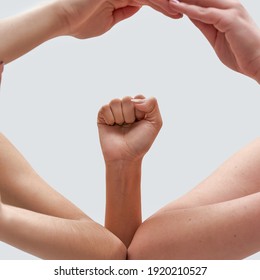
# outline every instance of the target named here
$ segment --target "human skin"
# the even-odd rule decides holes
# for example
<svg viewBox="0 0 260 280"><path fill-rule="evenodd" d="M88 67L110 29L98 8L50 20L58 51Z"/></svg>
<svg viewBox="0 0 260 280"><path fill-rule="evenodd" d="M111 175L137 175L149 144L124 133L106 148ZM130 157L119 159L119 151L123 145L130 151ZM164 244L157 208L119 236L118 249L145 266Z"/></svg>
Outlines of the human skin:
<svg viewBox="0 0 260 280"><path fill-rule="evenodd" d="M165 10L166 3L168 3L168 9L187 15L203 34L212 46L220 60L228 67L238 72L248 76L260 83L260 30L241 3L235 0L183 0L179 2L175 0L160 0L159 2L164 7L161 9ZM157 2L156 0L149 0L152 2Z"/></svg>
<svg viewBox="0 0 260 280"><path fill-rule="evenodd" d="M110 232L100 225L96 223L79 209L52 188L40 178L28 163L7 139L4 135L0 134L0 240L43 259L126 259L126 249L122 242Z"/></svg>
<svg viewBox="0 0 260 280"><path fill-rule="evenodd" d="M128 247L137 229L140 225L142 221L141 212L141 193L140 189L142 160L144 156L149 149L157 135L162 125L162 121L157 102L155 98L146 99L140 95L133 100L129 96L121 99L115 99L100 109L98 116L98 124L99 136L106 167L106 204L105 227L121 239L127 247ZM147 134L147 138L142 136Z"/></svg>
<svg viewBox="0 0 260 280"><path fill-rule="evenodd" d="M167 205L145 221L138 229L128 250L128 259L241 259L260 251L260 224L259 220L260 210L260 177L259 173L260 159L259 155L260 151L260 139L257 139L228 160L210 176L187 194Z"/></svg>
<svg viewBox="0 0 260 280"><path fill-rule="evenodd" d="M157 8L156 4L151 3L147 0L140 1L138 0L114 0L110 1L106 0L55 0L45 3L31 10L12 17L0 19L0 37L5 39L1 41L0 50L0 61L4 61L5 64L23 55L44 42L59 36L70 36L81 39L85 39L101 35L111 29L115 24L132 16L140 9L142 5L146 5L150 4L151 7ZM173 11L169 12L161 8L161 12L173 18L177 19L181 17L179 14Z"/></svg>
<svg viewBox="0 0 260 280"><path fill-rule="evenodd" d="M128 0L120 1L105 1L101 0L97 1L89 0L57 0L45 3L31 10L9 18L0 19L0 34L1 38L5 38L0 45L0 61L7 63L17 58L46 41L56 37L65 35L72 36L83 39L101 35L110 29L114 25L120 21L129 17L138 11L141 6L130 6Z"/></svg>

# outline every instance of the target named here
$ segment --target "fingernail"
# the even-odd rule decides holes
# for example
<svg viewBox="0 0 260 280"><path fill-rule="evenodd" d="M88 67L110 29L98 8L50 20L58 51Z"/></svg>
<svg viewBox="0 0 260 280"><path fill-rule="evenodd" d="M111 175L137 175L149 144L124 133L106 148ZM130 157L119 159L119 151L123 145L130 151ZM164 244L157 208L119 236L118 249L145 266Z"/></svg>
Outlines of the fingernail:
<svg viewBox="0 0 260 280"><path fill-rule="evenodd" d="M169 1L176 4L180 3L178 0L171 0Z"/></svg>
<svg viewBox="0 0 260 280"><path fill-rule="evenodd" d="M145 103L146 99L131 99L132 102L140 104Z"/></svg>

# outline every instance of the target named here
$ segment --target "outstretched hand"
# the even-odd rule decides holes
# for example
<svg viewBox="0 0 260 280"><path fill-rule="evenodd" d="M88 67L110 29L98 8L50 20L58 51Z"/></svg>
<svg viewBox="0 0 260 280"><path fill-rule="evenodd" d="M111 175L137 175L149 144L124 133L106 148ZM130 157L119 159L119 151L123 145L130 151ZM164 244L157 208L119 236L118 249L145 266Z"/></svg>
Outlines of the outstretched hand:
<svg viewBox="0 0 260 280"><path fill-rule="evenodd" d="M147 152L154 141L162 125L162 121L157 101L155 98L146 99L140 95L135 97L135 99L131 99L131 97L126 97L121 100L117 99L112 100L109 104L102 107L98 114L98 127L101 146L104 157L106 163L114 162L119 160L126 161L132 161L142 159L146 152Z"/></svg>
<svg viewBox="0 0 260 280"><path fill-rule="evenodd" d="M188 16L201 31L210 43L218 56L223 63L230 68L236 71L251 77L260 82L260 31L243 6L237 0L183 0L181 3L176 0L170 0L169 6L173 10Z"/></svg>

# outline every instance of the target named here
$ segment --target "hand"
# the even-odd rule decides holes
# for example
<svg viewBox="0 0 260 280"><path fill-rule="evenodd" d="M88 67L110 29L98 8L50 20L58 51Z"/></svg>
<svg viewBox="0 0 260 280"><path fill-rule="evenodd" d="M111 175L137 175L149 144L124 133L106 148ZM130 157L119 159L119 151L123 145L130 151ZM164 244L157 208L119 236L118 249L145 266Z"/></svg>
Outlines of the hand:
<svg viewBox="0 0 260 280"><path fill-rule="evenodd" d="M145 154L149 149L156 137L162 125L162 121L158 105L155 98L146 99L142 96L135 96L135 100L130 97L126 97L121 100L117 99L112 100L109 104L102 107L98 114L98 127L101 146L105 161L108 163L120 160L127 161L132 161L142 159Z"/></svg>
<svg viewBox="0 0 260 280"><path fill-rule="evenodd" d="M112 1L104 0L58 0L62 7L63 16L68 27L67 34L65 35L70 35L80 39L83 39L98 36L106 32L110 29L117 23L135 14L142 6L134 0L110 0Z"/></svg>
<svg viewBox="0 0 260 280"><path fill-rule="evenodd" d="M169 6L174 10L187 15L205 36L212 46L220 59L225 65L234 70L253 78L259 82L260 82L260 31L243 6L237 0L183 0L183 2L173 1L173 0L169 2Z"/></svg>
<svg viewBox="0 0 260 280"><path fill-rule="evenodd" d="M159 10L166 15L175 19L183 17L177 12L167 10L168 4L159 8L157 3L153 3L149 0L76 0L57 0L62 5L62 9L65 13L65 20L68 24L69 28L66 35L70 35L80 39L84 39L101 35L111 29L115 24L132 16L140 9L142 5L148 5L154 9Z"/></svg>

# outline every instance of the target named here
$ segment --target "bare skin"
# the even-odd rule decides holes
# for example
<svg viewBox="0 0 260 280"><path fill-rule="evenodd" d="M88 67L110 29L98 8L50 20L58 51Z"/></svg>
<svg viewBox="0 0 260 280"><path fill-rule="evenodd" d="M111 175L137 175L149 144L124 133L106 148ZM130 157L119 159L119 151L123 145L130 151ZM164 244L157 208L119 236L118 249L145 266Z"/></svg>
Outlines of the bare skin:
<svg viewBox="0 0 260 280"><path fill-rule="evenodd" d="M140 95L133 100L129 97L112 100L109 104L102 107L99 112L98 117L98 125L100 141L106 166L106 207L105 226L123 241L126 246L128 247L137 229L140 225L142 220L141 215L141 195L140 188L142 159L152 144L162 125L162 122L156 99L145 99ZM144 133L148 137L139 137Z"/></svg>
<svg viewBox="0 0 260 280"><path fill-rule="evenodd" d="M110 1L104 0L53 0L24 13L8 18L0 19L0 37L6 39L1 41L0 50L0 61L4 61L5 64L23 55L46 41L59 36L71 36L80 39L84 39L99 36L105 33L118 23L134 15L140 9L142 5L149 5L154 8L158 7L147 0L142 1L136 0L114 0ZM182 16L173 11L169 12L161 8L161 12L170 17L178 19Z"/></svg>
<svg viewBox="0 0 260 280"><path fill-rule="evenodd" d="M0 36L5 38L0 47L0 61L7 63L17 58L46 41L56 37L66 35L83 39L101 35L110 29L119 22L133 15L140 9L140 5L130 5L130 1L126 0L122 1L107 1L101 0L97 1L89 0L56 0L44 4L33 9L13 17L2 19L0 21Z"/></svg>
<svg viewBox="0 0 260 280"><path fill-rule="evenodd" d="M95 222L41 179L11 143L1 134L0 137L0 240L34 255L44 259L125 259L126 255L126 249L122 242L115 236L103 227Z"/></svg>
<svg viewBox="0 0 260 280"><path fill-rule="evenodd" d="M249 256L260 250L260 240L259 236L260 230L259 216L260 212L260 190L259 186L260 180L259 172L260 161L258 155L260 151L260 140L259 138L232 157L210 176L187 194L164 207L143 223L138 229L129 249L128 255L130 259L241 259Z"/></svg>
<svg viewBox="0 0 260 280"><path fill-rule="evenodd" d="M187 15L203 34L212 46L220 60L228 67L238 72L248 76L260 83L260 32L259 28L239 1L235 0L214 0L210 1L206 0L184 0L180 2L176 1L169 1L163 0L164 8L167 1L169 10L173 10L183 14ZM151 2L155 2L154 0L150 0Z"/></svg>
<svg viewBox="0 0 260 280"><path fill-rule="evenodd" d="M260 250L260 224L258 220L260 212L260 177L259 173L260 157L260 138L255 141L228 160L210 176L187 194L166 206L142 223L141 218L141 197L140 193L141 179L141 166L142 158L151 146L160 129L162 122L159 109L157 103L152 99L137 100L134 104L130 103L131 99L128 97L121 100L116 99L101 108L98 117L99 136L106 166L106 182L107 186L106 209L106 219L105 226L122 240L128 249L128 259L242 259ZM145 102L147 107L140 110ZM141 115L145 111L150 113Z"/></svg>
<svg viewBox="0 0 260 280"><path fill-rule="evenodd" d="M260 139L258 139L237 153L210 176L187 194L167 205L141 224L141 201L140 197L141 173L141 160L151 146L160 129L162 122L158 106L155 101L153 109L146 109L151 112L138 118L139 110L142 103L137 102L131 105L129 97L122 100L114 100L100 110L98 118L100 141L106 165L107 202L106 213L106 227L121 239L128 248L128 259L242 259L260 250L260 223L258 218L260 214L260 177L259 173L260 159L257 155L260 153ZM144 99L147 105L152 101L148 99ZM126 128L121 124L127 124Z"/></svg>

